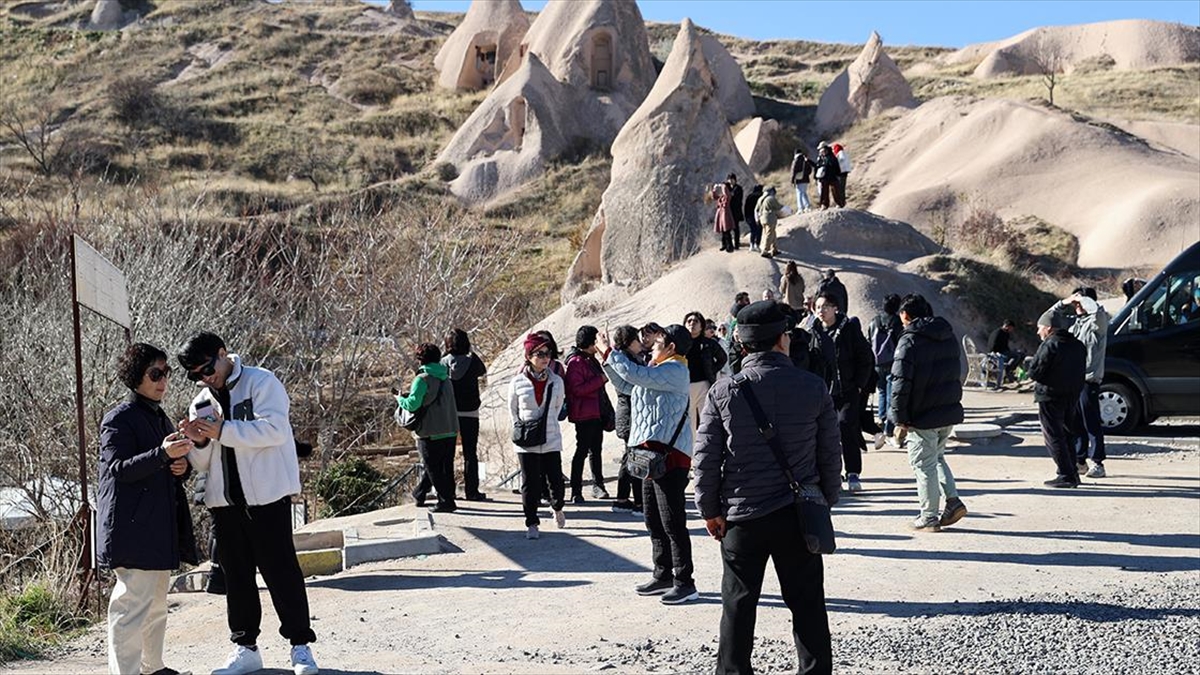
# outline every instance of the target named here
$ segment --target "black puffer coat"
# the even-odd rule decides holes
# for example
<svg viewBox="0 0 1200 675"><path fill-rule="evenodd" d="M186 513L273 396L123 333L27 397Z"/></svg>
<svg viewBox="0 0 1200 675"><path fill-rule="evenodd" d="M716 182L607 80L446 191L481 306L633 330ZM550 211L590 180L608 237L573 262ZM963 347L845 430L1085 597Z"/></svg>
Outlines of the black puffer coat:
<svg viewBox="0 0 1200 675"><path fill-rule="evenodd" d="M723 378L710 388L694 446L695 500L703 518L724 516L731 521L743 521L761 517L792 504L794 498L782 469L756 424L752 413L733 378ZM746 355L739 378L746 377L766 415L775 428L795 478L830 504L836 503L840 489L841 445L837 416L823 382L818 377L794 367L787 355L772 351Z"/></svg>
<svg viewBox="0 0 1200 675"><path fill-rule="evenodd" d="M181 561L197 564L198 560L188 501L182 485L186 475L176 478L169 469L171 461L161 447L163 439L175 430L161 407L132 393L130 398L107 413L101 424L101 444L97 498L97 554L99 563L106 568L125 568L145 570L175 570Z"/></svg>
<svg viewBox="0 0 1200 675"><path fill-rule="evenodd" d="M847 318L839 313L833 327L827 330L820 320L814 317L807 321L805 327L812 337L813 351L819 351L820 359L814 358L810 363L810 369L824 377L832 396L853 401L868 384L874 369L874 357L870 346L862 332L861 326L857 318Z"/></svg>
<svg viewBox="0 0 1200 675"><path fill-rule="evenodd" d="M949 323L941 317L926 317L914 320L906 326L898 341L891 372L891 392L889 417L895 424L909 426L919 429L933 429L960 423L965 418L962 405L961 366L958 342Z"/></svg>
<svg viewBox="0 0 1200 675"><path fill-rule="evenodd" d="M1077 399L1084 386L1087 360L1087 351L1083 343L1065 329L1059 329L1042 342L1032 360L1029 372L1031 378L1035 381L1034 398L1035 402L1054 401L1072 401Z"/></svg>

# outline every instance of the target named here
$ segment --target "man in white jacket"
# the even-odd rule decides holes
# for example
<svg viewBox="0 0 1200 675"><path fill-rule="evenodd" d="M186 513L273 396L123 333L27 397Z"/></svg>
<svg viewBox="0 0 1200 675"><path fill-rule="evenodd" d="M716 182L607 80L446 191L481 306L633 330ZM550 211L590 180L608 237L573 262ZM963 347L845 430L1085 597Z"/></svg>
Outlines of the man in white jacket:
<svg viewBox="0 0 1200 675"><path fill-rule="evenodd" d="M202 332L189 337L176 355L190 380L204 387L189 407L189 419L180 423L181 430L196 444L188 459L197 470L208 472L204 502L211 509L218 559L226 578L227 617L234 649L225 665L213 671L213 675L239 675L263 669L263 660L257 646L262 614L255 574L257 569L263 577L280 620L280 634L292 643L291 664L296 675L314 675L319 672L308 644L314 640L304 580L293 545L291 519L291 496L300 492L298 459L289 416L289 398L280 380L268 370L243 365L238 355L228 353L224 341L214 333Z"/></svg>

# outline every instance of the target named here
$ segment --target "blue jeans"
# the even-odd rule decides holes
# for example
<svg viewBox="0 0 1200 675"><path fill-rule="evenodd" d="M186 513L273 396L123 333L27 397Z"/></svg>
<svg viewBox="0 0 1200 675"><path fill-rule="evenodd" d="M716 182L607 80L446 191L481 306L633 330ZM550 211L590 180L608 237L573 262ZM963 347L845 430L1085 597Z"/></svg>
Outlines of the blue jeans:
<svg viewBox="0 0 1200 675"><path fill-rule="evenodd" d="M795 184L798 208L799 211L807 210L811 208L811 202L808 195L808 183Z"/></svg>
<svg viewBox="0 0 1200 675"><path fill-rule="evenodd" d="M889 436L893 435L895 424L889 419L888 412L890 403L891 385L890 379L891 363L876 366L878 378L877 391L877 417L880 421L885 434Z"/></svg>
<svg viewBox="0 0 1200 675"><path fill-rule="evenodd" d="M1079 399L1080 414L1078 428L1079 436L1075 439L1076 456L1077 462L1081 463L1090 458L1094 463L1102 464L1106 458L1104 434L1103 426L1101 422L1098 398L1100 387L1100 383L1086 382Z"/></svg>

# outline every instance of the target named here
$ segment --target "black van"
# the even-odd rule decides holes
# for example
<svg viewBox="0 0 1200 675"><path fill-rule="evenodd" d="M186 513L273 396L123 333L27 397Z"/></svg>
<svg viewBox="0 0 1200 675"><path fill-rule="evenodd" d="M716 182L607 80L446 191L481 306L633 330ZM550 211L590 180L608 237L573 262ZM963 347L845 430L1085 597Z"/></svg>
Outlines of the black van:
<svg viewBox="0 0 1200 675"><path fill-rule="evenodd" d="M1099 397L1101 421L1106 428L1117 433L1127 432L1143 423L1149 423L1161 416L1200 415L1200 242L1196 242L1178 256L1140 290L1113 318L1110 324L1105 363L1105 372Z"/></svg>

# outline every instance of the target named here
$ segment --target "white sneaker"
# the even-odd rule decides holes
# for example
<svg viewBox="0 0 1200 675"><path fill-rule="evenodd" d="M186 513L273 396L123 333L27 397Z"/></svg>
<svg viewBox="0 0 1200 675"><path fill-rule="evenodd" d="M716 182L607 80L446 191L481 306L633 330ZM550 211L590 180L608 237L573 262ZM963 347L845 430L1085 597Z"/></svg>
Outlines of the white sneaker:
<svg viewBox="0 0 1200 675"><path fill-rule="evenodd" d="M528 527L526 535L526 539L531 540L535 540L540 538L539 527L535 525Z"/></svg>
<svg viewBox="0 0 1200 675"><path fill-rule="evenodd" d="M319 670L316 664L309 645L296 645L291 648L291 659L292 669L295 675L318 675Z"/></svg>
<svg viewBox="0 0 1200 675"><path fill-rule="evenodd" d="M879 432L874 435L874 448L878 450L884 447L884 446L887 441L887 436L883 432Z"/></svg>
<svg viewBox="0 0 1200 675"><path fill-rule="evenodd" d="M1089 478L1101 478L1106 477L1106 472L1104 467L1101 463L1091 462L1091 468L1086 472L1085 476Z"/></svg>
<svg viewBox="0 0 1200 675"><path fill-rule="evenodd" d="M212 671L211 675L244 675L258 671L264 667L260 651L236 644L224 666Z"/></svg>
<svg viewBox="0 0 1200 675"><path fill-rule="evenodd" d="M555 522L558 528L561 529L565 528L566 524L565 512L562 510L554 511L554 516Z"/></svg>

